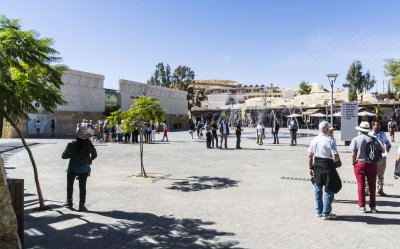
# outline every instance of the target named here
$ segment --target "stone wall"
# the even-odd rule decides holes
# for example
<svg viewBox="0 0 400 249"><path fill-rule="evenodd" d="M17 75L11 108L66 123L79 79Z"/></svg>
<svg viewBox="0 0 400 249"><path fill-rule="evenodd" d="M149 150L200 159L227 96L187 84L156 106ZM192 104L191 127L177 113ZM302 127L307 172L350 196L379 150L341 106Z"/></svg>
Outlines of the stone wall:
<svg viewBox="0 0 400 249"><path fill-rule="evenodd" d="M163 87L153 86L149 86L146 96L149 97L153 97L153 98L161 101L162 108L166 109L168 114L187 115L188 110L187 95L186 91L177 90ZM119 80L119 84L121 99L121 105L122 111L127 111L134 102L134 100L141 96L142 96L142 92L141 87L148 86L147 84L132 81L124 80Z"/></svg>
<svg viewBox="0 0 400 249"><path fill-rule="evenodd" d="M104 112L105 108L105 103L104 76L75 70L69 70L65 72L62 78L64 84L61 88L62 93L64 94L64 99L69 103L64 106L58 106L57 109L59 111L66 111L89 112Z"/></svg>
<svg viewBox="0 0 400 249"><path fill-rule="evenodd" d="M2 158L0 156L0 248L11 248L9 249L17 248L21 248L21 246L17 232L17 220L11 203L11 199L7 184L5 171L4 168L4 163Z"/></svg>

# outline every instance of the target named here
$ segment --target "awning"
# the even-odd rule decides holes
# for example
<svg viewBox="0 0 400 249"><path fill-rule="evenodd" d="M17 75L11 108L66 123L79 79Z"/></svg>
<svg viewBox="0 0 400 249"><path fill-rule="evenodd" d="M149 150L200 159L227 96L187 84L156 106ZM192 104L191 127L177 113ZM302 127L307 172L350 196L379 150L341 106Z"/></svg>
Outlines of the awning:
<svg viewBox="0 0 400 249"><path fill-rule="evenodd" d="M313 114L321 109L310 109L306 111L301 113L303 115L309 115Z"/></svg>

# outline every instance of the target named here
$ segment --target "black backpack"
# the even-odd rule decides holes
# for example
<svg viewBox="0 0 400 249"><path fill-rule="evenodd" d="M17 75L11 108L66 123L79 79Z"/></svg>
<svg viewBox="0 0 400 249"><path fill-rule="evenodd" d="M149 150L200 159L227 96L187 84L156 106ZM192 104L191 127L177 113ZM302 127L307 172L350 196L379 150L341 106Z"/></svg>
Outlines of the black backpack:
<svg viewBox="0 0 400 249"><path fill-rule="evenodd" d="M367 159L367 161L372 162L377 162L381 160L382 158L382 152L381 145L377 139L373 137L370 138L372 139L371 141L367 143L366 153Z"/></svg>

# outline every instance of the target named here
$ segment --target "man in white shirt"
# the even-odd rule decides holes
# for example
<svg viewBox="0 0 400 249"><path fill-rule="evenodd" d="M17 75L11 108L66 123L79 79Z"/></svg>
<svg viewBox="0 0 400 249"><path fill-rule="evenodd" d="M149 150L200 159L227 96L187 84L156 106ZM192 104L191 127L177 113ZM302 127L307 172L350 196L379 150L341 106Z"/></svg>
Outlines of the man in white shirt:
<svg viewBox="0 0 400 249"><path fill-rule="evenodd" d="M336 143L329 135L329 123L323 120L319 125L320 134L315 138L312 141L309 147L309 164L310 174L313 178L313 182L315 187L316 211L317 212L316 216L321 217L325 220L333 219L337 218L335 214L331 213L332 209L332 202L334 198L334 193L339 191L341 187L341 182L336 170L333 165L339 160L339 155L337 150ZM323 187L325 191L324 202L323 199Z"/></svg>
<svg viewBox="0 0 400 249"><path fill-rule="evenodd" d="M383 153L382 155L382 159L381 160L377 162L377 171L378 169L377 178L377 182L378 194L381 196L387 196L383 191L384 179L384 175L386 167L386 156L388 152L389 152L391 148L391 144L387 138L387 137L383 131L381 131L381 122L377 120L372 122L372 131L370 131L368 135L372 137L375 137L383 146L386 150L387 153ZM368 189L368 185L366 185L366 193L368 196L369 192Z"/></svg>

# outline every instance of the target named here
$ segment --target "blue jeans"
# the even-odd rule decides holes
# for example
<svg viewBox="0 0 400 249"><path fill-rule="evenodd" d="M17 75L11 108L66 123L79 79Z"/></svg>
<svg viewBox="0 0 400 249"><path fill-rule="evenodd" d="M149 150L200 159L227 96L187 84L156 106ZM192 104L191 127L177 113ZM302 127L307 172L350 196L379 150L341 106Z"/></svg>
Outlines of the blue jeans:
<svg viewBox="0 0 400 249"><path fill-rule="evenodd" d="M321 215L326 216L330 214L332 209L332 202L334 198L334 193L325 186L325 191L324 202L322 198L323 194L323 185L320 185L314 184L315 188L316 209L316 212L319 214L323 214Z"/></svg>
<svg viewBox="0 0 400 249"><path fill-rule="evenodd" d="M120 143L122 143L122 139L123 135L122 133L117 133L118 141Z"/></svg>
<svg viewBox="0 0 400 249"><path fill-rule="evenodd" d="M279 144L279 141L278 132L273 132L272 135L273 133L274 143L275 145L275 143Z"/></svg>

